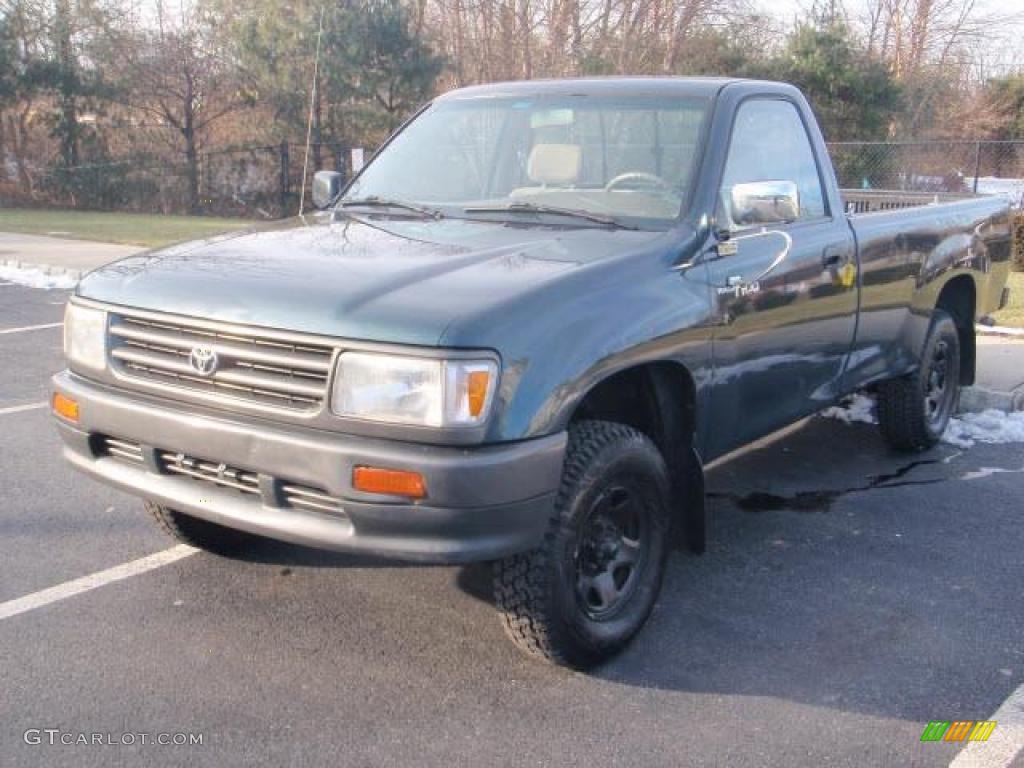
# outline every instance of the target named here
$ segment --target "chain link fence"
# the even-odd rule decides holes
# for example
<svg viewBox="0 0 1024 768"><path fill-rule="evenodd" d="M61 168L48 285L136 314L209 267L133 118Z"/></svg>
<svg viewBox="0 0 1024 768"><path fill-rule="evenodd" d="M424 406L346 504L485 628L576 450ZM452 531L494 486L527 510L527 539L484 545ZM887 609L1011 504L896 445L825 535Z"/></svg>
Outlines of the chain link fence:
<svg viewBox="0 0 1024 768"><path fill-rule="evenodd" d="M215 149L198 152L191 163L185 155L162 157L143 155L108 162L85 164L70 169L56 168L29 175L30 184L9 171L7 181L0 176L0 206L57 207L97 210L157 213L186 213L266 219L287 217L298 211L306 150L305 145L286 143L273 145ZM313 174L318 170L336 170L347 178L352 174L353 150L344 144L324 142L310 145L307 178L307 198Z"/></svg>
<svg viewBox="0 0 1024 768"><path fill-rule="evenodd" d="M998 194L1008 196L1017 208L1024 207L1024 141L901 141L897 142L838 142L829 145L834 167L841 187L848 189L875 190L893 190L941 194Z"/></svg>
<svg viewBox="0 0 1024 768"><path fill-rule="evenodd" d="M1024 141L982 141L841 142L829 144L829 149L840 186L847 190L858 190L860 195L869 197L874 191L895 191L940 196L944 199L961 195L986 194L1006 196L1015 209L1012 226L1014 266L1019 271L1024 271Z"/></svg>
<svg viewBox="0 0 1024 768"><path fill-rule="evenodd" d="M199 184L201 211L261 218L279 218L297 213L301 196L306 149L304 145L284 143L277 145L202 152L199 165L201 170ZM306 206L309 207L309 190L313 174L320 169L340 172L347 180L352 173L352 150L342 143L311 143L306 171Z"/></svg>

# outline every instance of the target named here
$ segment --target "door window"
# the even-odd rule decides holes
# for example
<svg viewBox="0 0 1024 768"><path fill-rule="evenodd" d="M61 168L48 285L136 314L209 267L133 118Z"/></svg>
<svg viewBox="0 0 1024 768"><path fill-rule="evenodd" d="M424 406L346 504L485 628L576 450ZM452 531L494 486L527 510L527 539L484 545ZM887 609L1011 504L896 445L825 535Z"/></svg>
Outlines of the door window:
<svg viewBox="0 0 1024 768"><path fill-rule="evenodd" d="M729 221L726 204L732 186L739 183L774 180L791 181L797 185L799 196L799 217L802 221L826 216L825 200L814 154L805 127L795 106L786 100L755 99L742 103L736 114L725 170L720 198L720 217L725 222Z"/></svg>

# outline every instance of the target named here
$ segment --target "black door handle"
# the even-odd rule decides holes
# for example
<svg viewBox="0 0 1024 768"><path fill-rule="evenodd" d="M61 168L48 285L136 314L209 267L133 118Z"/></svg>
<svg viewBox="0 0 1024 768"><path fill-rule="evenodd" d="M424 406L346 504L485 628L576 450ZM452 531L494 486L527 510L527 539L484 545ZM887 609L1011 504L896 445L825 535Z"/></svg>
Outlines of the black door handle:
<svg viewBox="0 0 1024 768"><path fill-rule="evenodd" d="M829 248L824 251L822 258L822 264L826 269L840 265L845 260L845 255L843 251L836 249Z"/></svg>

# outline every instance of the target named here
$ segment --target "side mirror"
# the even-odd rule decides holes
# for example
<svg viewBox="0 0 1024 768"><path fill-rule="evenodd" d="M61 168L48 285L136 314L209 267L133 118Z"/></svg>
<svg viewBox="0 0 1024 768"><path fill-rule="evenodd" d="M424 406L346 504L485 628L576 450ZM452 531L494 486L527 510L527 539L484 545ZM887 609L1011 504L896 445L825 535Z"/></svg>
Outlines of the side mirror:
<svg viewBox="0 0 1024 768"><path fill-rule="evenodd" d="M793 221L799 217L799 193L796 185L793 181L772 180L735 184L730 191L730 215L734 223L740 226L777 223Z"/></svg>
<svg viewBox="0 0 1024 768"><path fill-rule="evenodd" d="M314 174L312 185L312 200L315 207L322 210L332 204L342 192L342 174L332 171L319 171Z"/></svg>

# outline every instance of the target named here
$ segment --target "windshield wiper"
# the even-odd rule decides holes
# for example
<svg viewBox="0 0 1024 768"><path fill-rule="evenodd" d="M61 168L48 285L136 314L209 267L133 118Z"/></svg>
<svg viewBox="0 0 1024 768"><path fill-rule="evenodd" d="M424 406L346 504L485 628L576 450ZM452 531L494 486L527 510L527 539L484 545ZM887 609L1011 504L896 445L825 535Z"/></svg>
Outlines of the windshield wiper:
<svg viewBox="0 0 1024 768"><path fill-rule="evenodd" d="M623 223L616 218L598 213L525 202L517 202L504 205L468 207L463 210L467 213L517 213L544 214L575 217L607 226L624 229L635 229L637 228Z"/></svg>
<svg viewBox="0 0 1024 768"><path fill-rule="evenodd" d="M339 202L336 208L364 207L396 208L416 213L423 216L438 219L443 217L442 212L433 208L399 200L371 195L363 198L346 199Z"/></svg>

